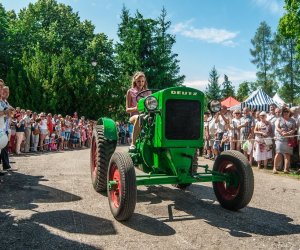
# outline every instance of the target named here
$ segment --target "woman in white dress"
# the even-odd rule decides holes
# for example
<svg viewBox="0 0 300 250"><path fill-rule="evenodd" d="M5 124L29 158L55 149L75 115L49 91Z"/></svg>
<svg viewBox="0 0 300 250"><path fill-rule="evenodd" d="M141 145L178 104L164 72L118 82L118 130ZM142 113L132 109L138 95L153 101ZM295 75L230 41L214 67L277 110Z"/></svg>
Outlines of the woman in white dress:
<svg viewBox="0 0 300 250"><path fill-rule="evenodd" d="M257 122L254 129L255 139L253 154L254 159L257 161L259 170L261 168L261 161L263 161L264 165L264 168L267 168L267 164L268 160L272 158L272 151L271 146L267 145L267 140L266 138L270 137L272 134L272 128L270 123L266 120L267 116L266 112L262 111L259 115L260 120L258 121Z"/></svg>

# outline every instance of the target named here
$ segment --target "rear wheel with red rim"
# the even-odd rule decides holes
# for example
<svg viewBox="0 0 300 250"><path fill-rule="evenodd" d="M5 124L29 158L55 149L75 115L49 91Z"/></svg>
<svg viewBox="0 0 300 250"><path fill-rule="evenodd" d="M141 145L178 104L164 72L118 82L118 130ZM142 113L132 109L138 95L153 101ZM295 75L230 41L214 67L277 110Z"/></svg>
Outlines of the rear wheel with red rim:
<svg viewBox="0 0 300 250"><path fill-rule="evenodd" d="M220 173L224 174L228 177L226 181L218 182L213 182L213 188L216 196L222 207L231 210L237 210L242 208L246 206L250 201L252 197L254 188L254 179L252 170L250 165L246 157L241 153L237 151L231 150L229 151L225 151L218 157L214 163L213 170Z"/></svg>

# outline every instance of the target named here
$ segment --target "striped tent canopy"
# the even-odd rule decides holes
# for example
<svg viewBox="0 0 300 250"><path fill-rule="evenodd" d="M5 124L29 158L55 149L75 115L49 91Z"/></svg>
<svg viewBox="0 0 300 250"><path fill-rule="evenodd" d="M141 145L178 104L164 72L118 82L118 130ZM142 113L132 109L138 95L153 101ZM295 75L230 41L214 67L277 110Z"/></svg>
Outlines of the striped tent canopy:
<svg viewBox="0 0 300 250"><path fill-rule="evenodd" d="M269 111L269 106L270 104L274 104L277 106L279 106L279 104L269 96L261 89L259 87L259 89L253 92L245 101L241 103L241 108L247 107L251 109L252 110L265 111Z"/></svg>

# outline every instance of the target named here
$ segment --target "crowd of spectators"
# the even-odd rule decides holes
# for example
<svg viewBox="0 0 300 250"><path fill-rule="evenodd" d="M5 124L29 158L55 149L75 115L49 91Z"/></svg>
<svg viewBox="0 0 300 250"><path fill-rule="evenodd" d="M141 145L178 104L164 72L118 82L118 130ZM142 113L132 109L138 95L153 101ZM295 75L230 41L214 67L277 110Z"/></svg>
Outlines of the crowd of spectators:
<svg viewBox="0 0 300 250"><path fill-rule="evenodd" d="M84 116L79 119L76 111L73 116L67 115L64 117L60 114L56 114L52 115L51 113L46 114L45 112L37 113L30 110L21 109L21 108L17 106L10 119L9 128L9 137L8 152L18 155L31 152L56 151L68 149L73 149L85 147L90 147L93 127L93 122L86 120Z"/></svg>
<svg viewBox="0 0 300 250"><path fill-rule="evenodd" d="M76 149L86 147L90 147L91 144L93 128L95 123L94 121L86 120L84 116L78 117L77 112L74 112L73 116L67 115L64 117L60 114L54 114L42 112L39 114L30 110L21 109L20 107L13 108L8 102L9 93L9 87L4 85L4 81L0 78L0 118L1 152L1 161L3 166L3 170L10 170L11 168L9 158L9 154L20 155L33 152L58 151L69 149ZM5 146L2 142L5 136L6 138ZM2 170L0 174L3 175Z"/></svg>
<svg viewBox="0 0 300 250"><path fill-rule="evenodd" d="M289 174L291 163L297 167L300 157L299 139L300 131L300 111L299 107L294 107L290 108L286 107L279 108L272 104L269 108L269 112L251 110L246 107L241 110L230 111L223 105L221 110L212 116L209 112L205 112L204 119L205 122L204 127L205 145L204 150L205 158L214 159L223 151L231 149L241 151L248 159L251 166L257 163L259 169L268 167L270 163L275 175L280 169Z"/></svg>

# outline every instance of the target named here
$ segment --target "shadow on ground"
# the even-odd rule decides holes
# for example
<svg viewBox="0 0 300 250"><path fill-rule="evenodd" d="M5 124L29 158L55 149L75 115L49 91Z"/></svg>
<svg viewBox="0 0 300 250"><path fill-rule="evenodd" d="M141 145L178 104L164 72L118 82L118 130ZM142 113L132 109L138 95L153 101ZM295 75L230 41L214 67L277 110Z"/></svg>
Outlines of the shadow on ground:
<svg viewBox="0 0 300 250"><path fill-rule="evenodd" d="M33 215L30 219L31 221L43 224L71 233L87 234L92 235L107 235L116 234L116 231L111 221L106 219L93 216L81 213L76 211L70 210L58 210L49 212L41 213L37 213Z"/></svg>
<svg viewBox="0 0 300 250"><path fill-rule="evenodd" d="M171 201L172 203L162 208L168 211L168 216L162 217L156 216L157 223L151 218L152 223L147 223L149 218L143 219L140 214L136 214L132 217L132 221L128 222L126 225L136 230L151 234L165 222L192 220L196 220L200 219L213 226L222 230L226 231L231 235L237 237L252 237L252 234L270 236L300 234L300 225L291 224L294 220L283 214L265 210L249 206L236 212L230 211L222 208L216 200L212 187L197 185L192 185L184 191L163 186L148 186L146 191L138 190L138 202L144 202L149 203L148 207L149 211L155 213L155 209L161 209L158 204L164 201ZM140 226L142 224L148 224L148 233L135 224L136 220ZM161 231L171 234L173 229L166 227ZM180 216L175 215L182 211Z"/></svg>
<svg viewBox="0 0 300 250"><path fill-rule="evenodd" d="M122 224L130 228L143 233L152 235L157 236L167 236L175 234L176 232L173 228L169 226L165 223L161 221L151 217L144 215L136 213L134 213L132 217L127 221Z"/></svg>
<svg viewBox="0 0 300 250"><path fill-rule="evenodd" d="M0 189L0 227L1 249L92 249L96 249L89 245L72 240L56 235L45 227L45 225L63 231L68 234L104 235L117 234L112 221L71 210L58 210L40 213L35 211L39 203L61 203L72 202L82 200L79 196L41 184L48 181L42 176L31 176L15 172L11 172L1 178ZM14 209L19 210L27 210L24 215L31 216L27 218L13 217L10 211Z"/></svg>
<svg viewBox="0 0 300 250"><path fill-rule="evenodd" d="M71 202L81 200L81 197L75 195L67 192L40 184L40 182L48 182L43 176L32 176L23 174L16 172L11 172L3 177L3 182L0 187L0 208L7 209L11 208L23 210L28 209L32 209L38 206L32 203L50 203L67 202Z"/></svg>
<svg viewBox="0 0 300 250"><path fill-rule="evenodd" d="M67 239L51 233L47 229L35 222L30 220L23 220L19 221L7 212L0 212L0 229L1 245L1 249L97 249L93 247L86 244Z"/></svg>

